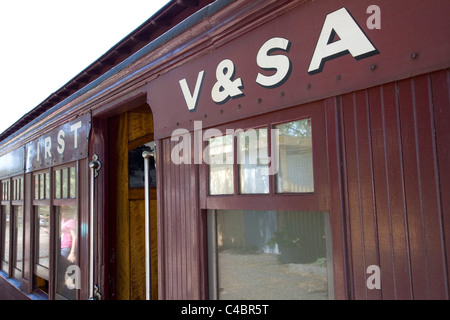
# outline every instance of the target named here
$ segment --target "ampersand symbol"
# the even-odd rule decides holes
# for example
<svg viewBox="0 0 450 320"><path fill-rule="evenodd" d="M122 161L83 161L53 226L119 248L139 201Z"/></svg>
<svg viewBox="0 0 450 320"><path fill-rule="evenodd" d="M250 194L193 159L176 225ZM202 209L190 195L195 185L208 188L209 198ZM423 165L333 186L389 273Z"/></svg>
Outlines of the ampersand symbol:
<svg viewBox="0 0 450 320"><path fill-rule="evenodd" d="M235 68L233 62L228 59L224 59L218 66L216 70L216 77L217 81L213 87L211 93L212 98L215 103L221 104L227 101L230 97L233 98L244 94L239 88L243 86L241 78L239 78L233 81L231 80L234 76Z"/></svg>

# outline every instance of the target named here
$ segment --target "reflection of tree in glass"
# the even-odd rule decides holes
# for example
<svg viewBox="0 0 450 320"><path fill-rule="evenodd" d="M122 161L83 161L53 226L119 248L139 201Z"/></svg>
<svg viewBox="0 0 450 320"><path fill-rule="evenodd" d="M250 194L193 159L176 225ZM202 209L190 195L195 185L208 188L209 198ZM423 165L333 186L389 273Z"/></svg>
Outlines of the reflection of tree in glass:
<svg viewBox="0 0 450 320"><path fill-rule="evenodd" d="M281 131L279 131L280 135L284 135L302 137L310 137L311 135L311 119L302 119L304 120L300 120L287 123L281 124L275 127Z"/></svg>

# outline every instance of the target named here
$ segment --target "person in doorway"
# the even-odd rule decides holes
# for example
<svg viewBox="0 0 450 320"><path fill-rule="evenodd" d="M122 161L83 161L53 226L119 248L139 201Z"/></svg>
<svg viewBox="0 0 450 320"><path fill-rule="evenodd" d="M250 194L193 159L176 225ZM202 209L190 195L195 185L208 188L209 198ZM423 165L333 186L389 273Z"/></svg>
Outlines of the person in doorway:
<svg viewBox="0 0 450 320"><path fill-rule="evenodd" d="M58 293L62 294L65 297L71 299L75 299L75 290L70 290L74 287L72 285L73 280L67 272L69 266L76 263L77 226L76 211L76 207L64 206L60 208L60 256L58 264Z"/></svg>

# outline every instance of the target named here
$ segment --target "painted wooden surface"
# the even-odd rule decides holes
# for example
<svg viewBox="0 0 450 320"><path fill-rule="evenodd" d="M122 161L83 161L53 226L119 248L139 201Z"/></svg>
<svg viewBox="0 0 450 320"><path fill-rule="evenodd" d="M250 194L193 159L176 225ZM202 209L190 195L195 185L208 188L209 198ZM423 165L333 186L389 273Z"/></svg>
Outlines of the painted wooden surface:
<svg viewBox="0 0 450 320"><path fill-rule="evenodd" d="M440 190L445 187L448 181L448 151L449 139L448 130L436 139L436 131L449 118L448 91L448 71L441 71L340 96L343 155L346 217L348 230L348 245L351 274L351 285L352 299L448 299L447 262L445 258L446 242L448 235L448 209L443 206L448 196ZM378 265L381 269L381 290L369 290L366 285L366 268L371 265Z"/></svg>
<svg viewBox="0 0 450 320"><path fill-rule="evenodd" d="M202 283L207 275L204 271L205 244L201 244L203 222L198 200L198 165L175 164L171 161L170 152L176 143L170 141L170 139L166 139L159 142L158 149L162 154L161 159L162 163L156 165L162 174L162 199L160 205L162 209L157 212L160 226L159 233L160 249L164 251L161 255L160 266L163 272L160 284L160 299L205 299L205 293L202 289Z"/></svg>

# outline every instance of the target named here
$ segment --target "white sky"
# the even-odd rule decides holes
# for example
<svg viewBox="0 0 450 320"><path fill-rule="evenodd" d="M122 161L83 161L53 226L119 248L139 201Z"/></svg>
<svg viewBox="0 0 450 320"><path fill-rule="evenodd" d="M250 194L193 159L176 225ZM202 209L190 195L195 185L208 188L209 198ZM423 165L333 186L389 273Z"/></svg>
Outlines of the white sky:
<svg viewBox="0 0 450 320"><path fill-rule="evenodd" d="M4 131L26 113L38 105L83 70L150 17L169 1L165 0L0 0L0 132Z"/></svg>

